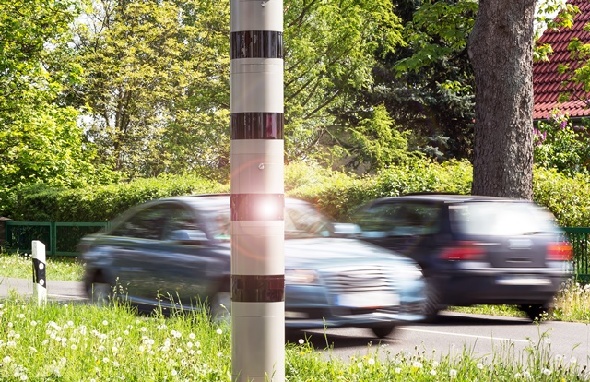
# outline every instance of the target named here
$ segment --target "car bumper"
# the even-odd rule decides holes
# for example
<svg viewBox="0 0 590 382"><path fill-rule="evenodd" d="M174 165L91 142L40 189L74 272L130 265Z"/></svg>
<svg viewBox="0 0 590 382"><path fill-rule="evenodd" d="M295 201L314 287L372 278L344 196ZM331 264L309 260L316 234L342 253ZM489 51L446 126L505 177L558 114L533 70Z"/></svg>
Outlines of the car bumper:
<svg viewBox="0 0 590 382"><path fill-rule="evenodd" d="M423 313L424 309L422 302L418 302L380 309L354 309L337 307L330 309L315 308L309 309L295 309L286 307L285 316L285 324L287 328L294 329L330 328L349 327L374 327L390 325L402 325L420 321L424 319Z"/></svg>
<svg viewBox="0 0 590 382"><path fill-rule="evenodd" d="M443 299L446 304L451 305L498 304L523 304L538 303L542 304L550 302L559 291L563 282L568 279L568 275L560 272L540 272L536 270L519 269L521 270L507 270L500 272L479 271L475 270L458 272L446 274L442 273L434 277L437 289L443 292Z"/></svg>

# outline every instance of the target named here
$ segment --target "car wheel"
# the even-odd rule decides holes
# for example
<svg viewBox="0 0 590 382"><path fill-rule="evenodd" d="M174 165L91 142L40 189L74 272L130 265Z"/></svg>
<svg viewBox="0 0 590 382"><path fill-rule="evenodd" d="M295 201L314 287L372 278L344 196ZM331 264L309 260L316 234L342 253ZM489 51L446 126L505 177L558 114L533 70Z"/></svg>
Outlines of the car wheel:
<svg viewBox="0 0 590 382"><path fill-rule="evenodd" d="M524 304L519 306L519 309L524 312L529 319L534 322L539 321L547 314L551 313L551 308L549 304Z"/></svg>
<svg viewBox="0 0 590 382"><path fill-rule="evenodd" d="M439 316L439 312L443 309L440 303L440 295L438 290L434 284L432 280L427 279L426 284L426 301L424 307L423 313L425 317L425 322L436 322Z"/></svg>
<svg viewBox="0 0 590 382"><path fill-rule="evenodd" d="M211 319L215 322L229 322L231 314L231 293L227 291L218 291L215 295L211 300L210 307L209 305Z"/></svg>
<svg viewBox="0 0 590 382"><path fill-rule="evenodd" d="M392 325L388 325L386 326L380 326L372 327L371 329L373 333L376 337L381 339L387 337L394 332L396 326Z"/></svg>
<svg viewBox="0 0 590 382"><path fill-rule="evenodd" d="M92 303L101 306L109 305L112 301L114 292L114 286L109 283L103 281L99 279L95 279L95 280L87 284L86 289L88 300Z"/></svg>

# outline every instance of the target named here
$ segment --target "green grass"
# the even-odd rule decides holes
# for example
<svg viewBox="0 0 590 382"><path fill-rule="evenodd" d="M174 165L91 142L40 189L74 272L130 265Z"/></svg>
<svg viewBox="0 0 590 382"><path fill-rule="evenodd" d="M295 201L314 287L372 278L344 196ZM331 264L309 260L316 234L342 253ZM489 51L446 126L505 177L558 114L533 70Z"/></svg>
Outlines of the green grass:
<svg viewBox="0 0 590 382"><path fill-rule="evenodd" d="M231 381L231 340L228 322L213 323L203 314L178 314L168 318L139 316L132 310L121 305L102 307L85 304L63 304L52 302L40 306L13 293L0 303L0 381L120 381ZM319 353L305 338L286 345L285 373L287 381L315 382L406 381L564 381L587 380L586 370L573 359L550 355L547 333L540 333L538 340L531 340L524 352L516 353L510 345L484 357L477 357L467 348L458 356L429 354L416 348L414 353L391 353L386 346L371 346L362 353L346 359L331 355L331 348ZM590 303L590 290L571 282L558 297L553 318L571 321L588 321L587 307ZM69 259L50 259L47 268L48 279L61 280L78 280L81 276L81 265ZM0 259L0 277L31 277L30 258L2 255ZM510 306L479 306L471 309L470 313L515 315L520 313Z"/></svg>
<svg viewBox="0 0 590 382"><path fill-rule="evenodd" d="M178 314L168 318L139 316L122 305L103 307L84 304L61 304L50 302L43 306L13 295L0 303L0 381L121 381L231 381L231 339L228 322L213 323L203 314ZM475 356L468 350L457 356L435 356L424 351L389 353L387 347L377 346L347 359L330 356L331 348L319 353L304 339L286 345L285 379L291 382L416 381L567 381L584 380L584 368L574 360L561 357L552 357L542 335L538 341L531 341L526 350L517 354L509 346L486 358Z"/></svg>
<svg viewBox="0 0 590 382"><path fill-rule="evenodd" d="M83 266L76 258L70 257L46 257L46 277L48 280L71 281L78 281L82 279ZM32 277L32 261L29 254L12 254L0 253L0 277L16 278L20 278L24 279Z"/></svg>

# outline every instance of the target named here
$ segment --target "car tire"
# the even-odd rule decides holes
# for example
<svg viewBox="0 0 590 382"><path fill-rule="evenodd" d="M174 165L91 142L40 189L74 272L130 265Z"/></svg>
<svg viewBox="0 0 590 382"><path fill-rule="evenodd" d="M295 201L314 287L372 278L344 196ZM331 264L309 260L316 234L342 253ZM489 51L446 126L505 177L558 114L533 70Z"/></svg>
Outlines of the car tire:
<svg viewBox="0 0 590 382"><path fill-rule="evenodd" d="M545 316L551 312L551 306L548 304L522 304L524 305L519 305L519 309L524 312L529 319L533 322L537 322L542 320Z"/></svg>
<svg viewBox="0 0 590 382"><path fill-rule="evenodd" d="M114 296L114 287L111 283L107 282L100 278L96 278L89 282L86 286L86 290L88 301L95 305L104 306L111 304Z"/></svg>
<svg viewBox="0 0 590 382"><path fill-rule="evenodd" d="M426 299L423 312L424 316L424 321L427 322L432 323L437 321L439 317L439 314L442 309L440 302L440 294L438 289L432 280L426 278Z"/></svg>
<svg viewBox="0 0 590 382"><path fill-rule="evenodd" d="M380 326L372 327L371 330L376 337L381 339L385 338L389 336L393 333L395 329L395 325L388 325L386 326Z"/></svg>

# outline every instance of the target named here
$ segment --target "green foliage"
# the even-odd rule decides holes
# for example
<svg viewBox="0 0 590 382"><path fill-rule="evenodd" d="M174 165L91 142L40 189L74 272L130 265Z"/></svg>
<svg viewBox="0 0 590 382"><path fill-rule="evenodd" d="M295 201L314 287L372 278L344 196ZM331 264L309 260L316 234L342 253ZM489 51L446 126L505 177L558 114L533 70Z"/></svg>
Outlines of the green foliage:
<svg viewBox="0 0 590 382"><path fill-rule="evenodd" d="M573 175L577 173L590 173L590 134L587 127L590 123L588 120L582 120L579 124L574 126L571 121L564 115L554 111L550 120L538 122L535 131L535 140L534 157L535 163L539 166L547 168L554 168L563 173L569 175Z"/></svg>
<svg viewBox="0 0 590 382"><path fill-rule="evenodd" d="M69 24L76 15L76 2L72 0L60 1L19 0L0 2L0 174L3 188L9 188L24 184L39 183L72 187L104 181L111 182L114 178L108 172L92 167L91 162L95 153L91 144L82 142L82 131L77 125L77 113L72 107L65 107L58 102L61 90L70 83L76 83L79 68L62 62L57 64L58 54L53 48L66 38Z"/></svg>
<svg viewBox="0 0 590 382"><path fill-rule="evenodd" d="M15 220L50 221L109 221L128 208L152 199L170 196L210 193L229 192L229 187L198 176L188 175L163 175L157 178L143 179L137 179L131 182L122 184L101 185L75 189L51 188L41 185L36 185L18 190L8 209L3 214Z"/></svg>
<svg viewBox="0 0 590 382"><path fill-rule="evenodd" d="M409 153L408 148L408 141L409 131L400 132L399 127L395 126L384 105L378 105L369 113L367 118L358 117L359 122L355 125L345 127L332 137L341 151L341 159L342 167L362 172L374 173L393 165L403 164L416 157L420 153Z"/></svg>
<svg viewBox="0 0 590 382"><path fill-rule="evenodd" d="M310 181L306 183L300 182L297 188L290 189L287 193L293 196L300 197L313 203L330 216L339 221L348 221L352 212L362 204L373 198L388 196L397 196L409 193L422 192L451 192L463 194L468 194L471 186L472 172L471 165L465 161L452 161L441 164L427 160L415 160L417 161L402 166L385 169L378 174L370 176L360 176L332 171L319 175L314 175ZM307 173L313 173L312 167ZM298 172L305 173L299 168Z"/></svg>
<svg viewBox="0 0 590 382"><path fill-rule="evenodd" d="M541 205L547 207L555 216L558 222L561 226L574 227L578 226L585 227L590 226L590 175L582 174L576 174L571 177L559 172L555 169L547 169L536 167L534 171L534 177L533 188L534 200Z"/></svg>
<svg viewBox="0 0 590 382"><path fill-rule="evenodd" d="M131 176L153 176L163 173L179 173L201 167L215 167L228 164L229 152L229 25L229 3L209 0L188 0L180 2L174 0L126 1L106 0L91 3L84 18L76 26L76 40L75 59L84 69L84 83L70 87L68 101L82 111L84 124L89 136L100 148L100 161Z"/></svg>
<svg viewBox="0 0 590 382"><path fill-rule="evenodd" d="M332 139L343 126L336 122L332 110L342 108L354 113L352 101L357 91L370 87L373 81L372 72L376 53L392 51L396 46L402 44L400 20L395 16L391 1L372 0L360 1L346 0L338 2L291 0L286 8L284 25L285 57L285 112L286 156L289 161L318 157L327 152L338 155L330 150L334 143Z"/></svg>

